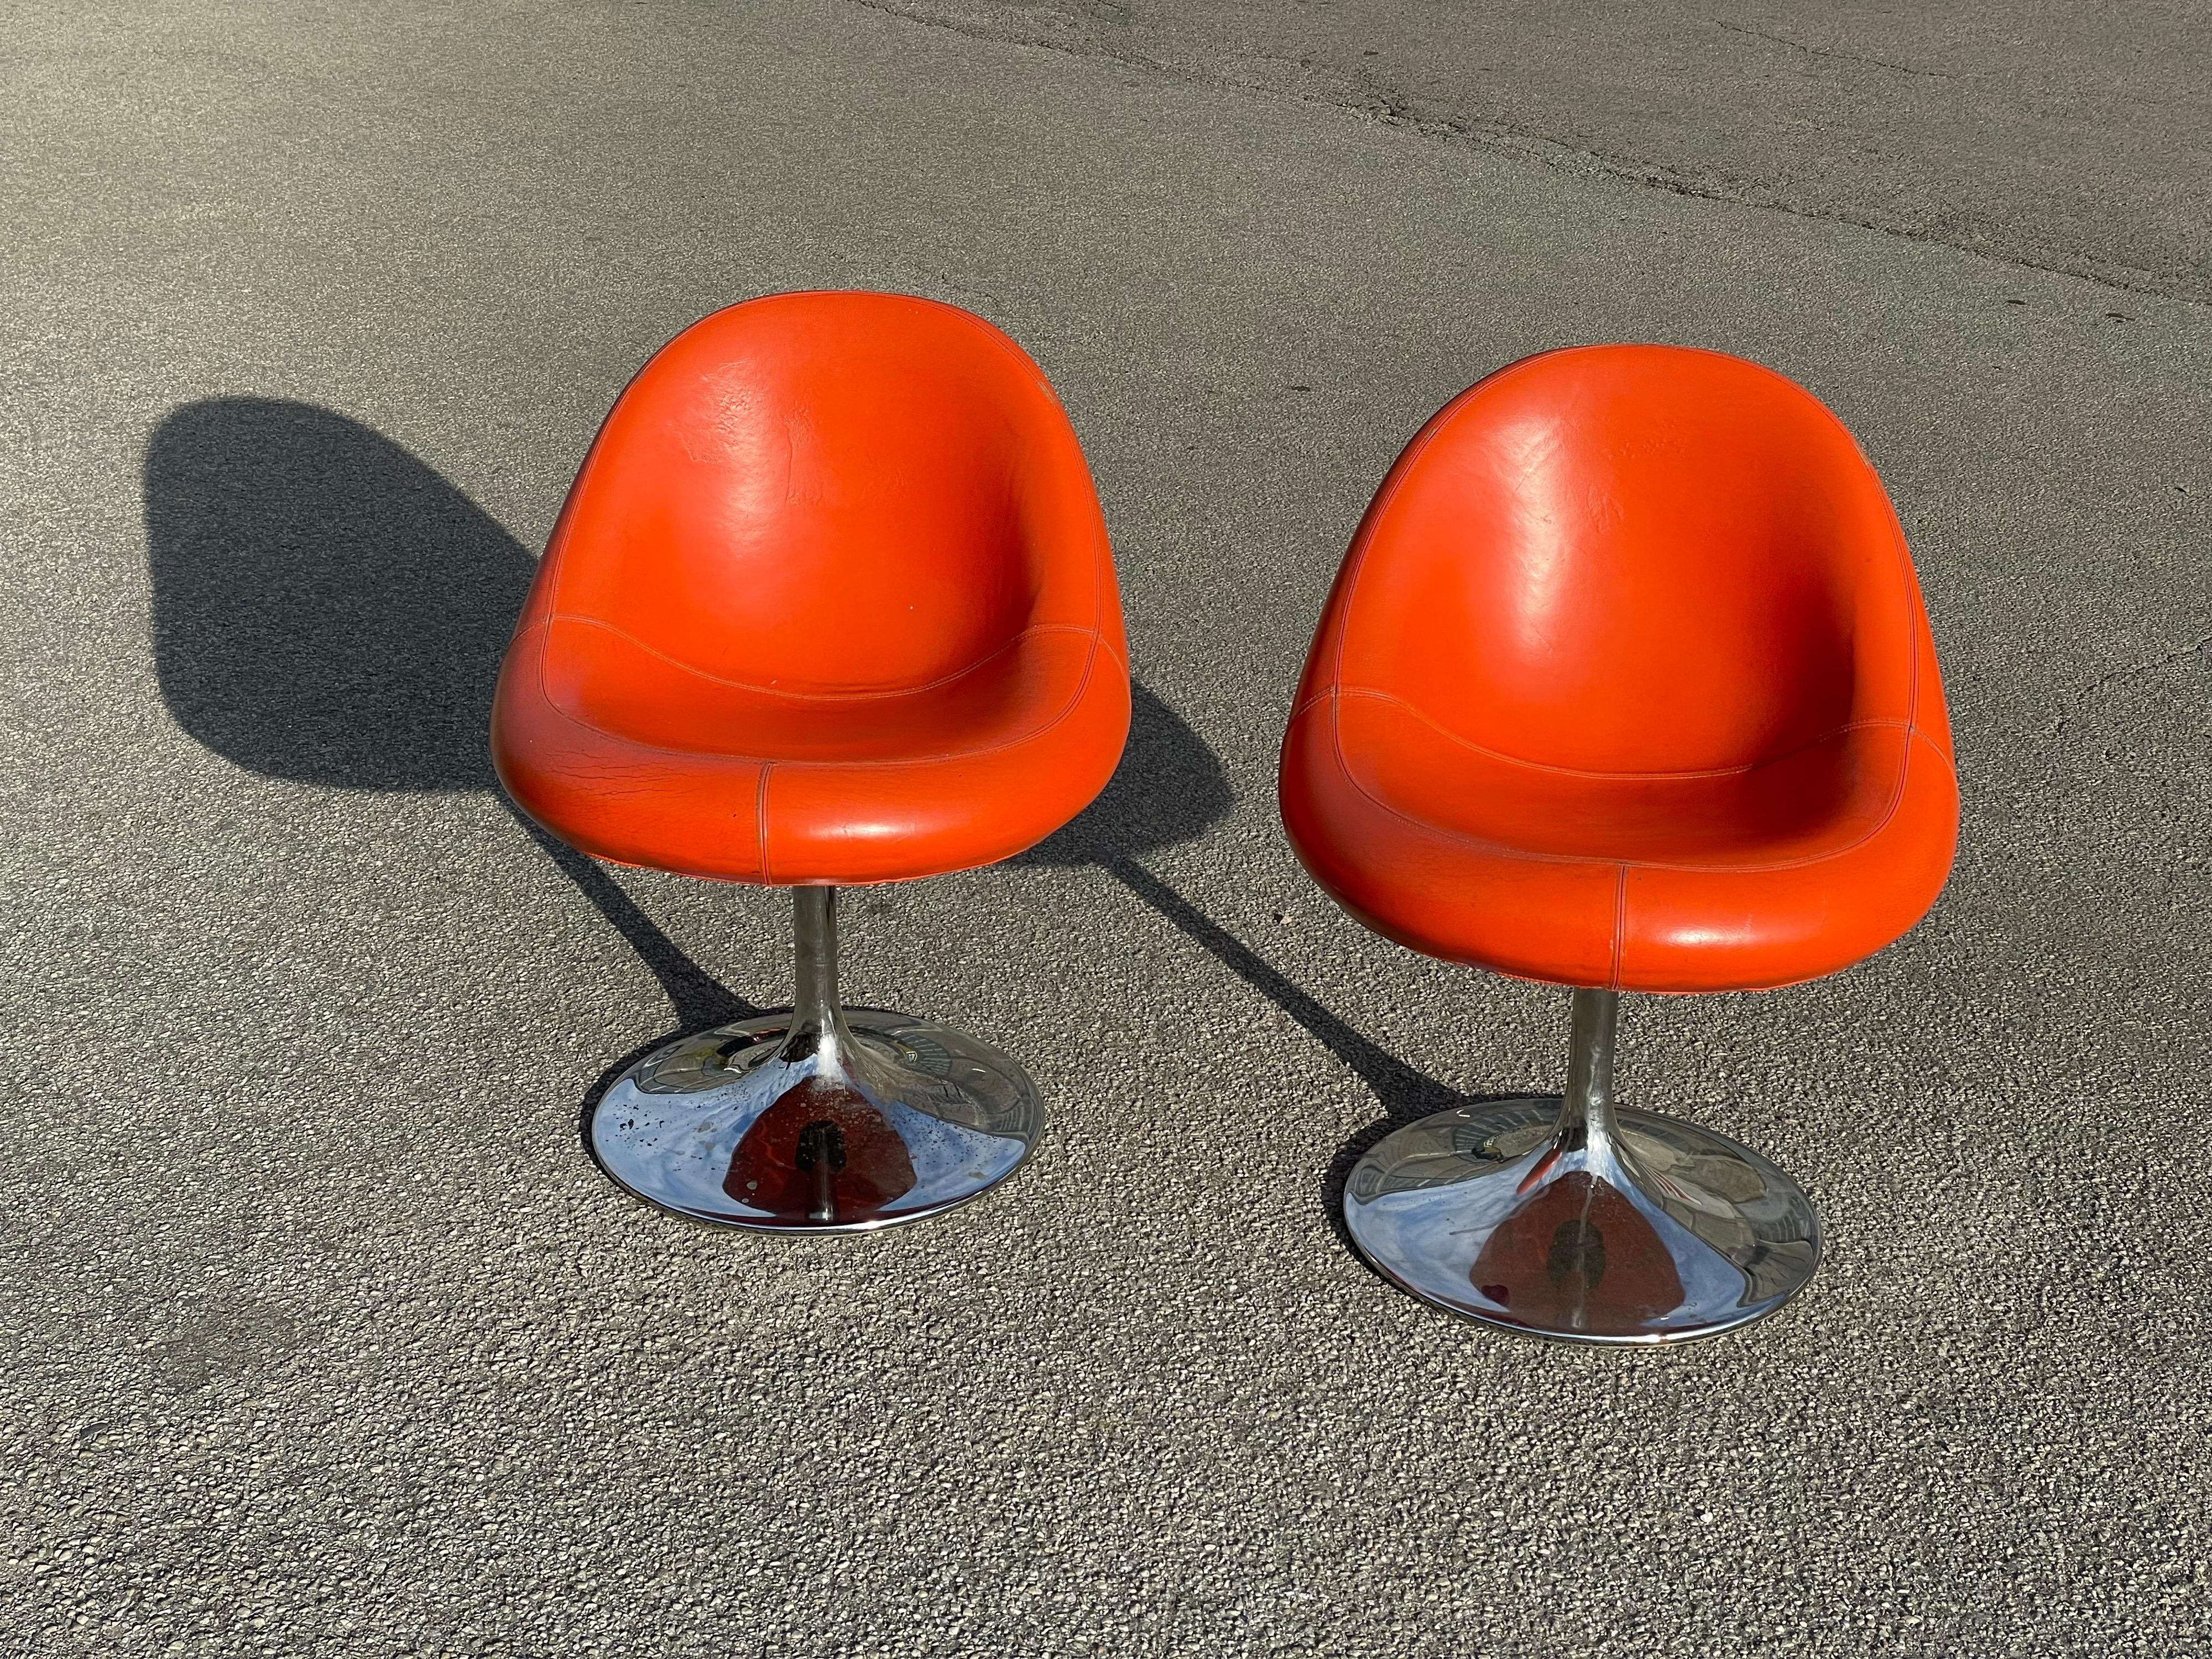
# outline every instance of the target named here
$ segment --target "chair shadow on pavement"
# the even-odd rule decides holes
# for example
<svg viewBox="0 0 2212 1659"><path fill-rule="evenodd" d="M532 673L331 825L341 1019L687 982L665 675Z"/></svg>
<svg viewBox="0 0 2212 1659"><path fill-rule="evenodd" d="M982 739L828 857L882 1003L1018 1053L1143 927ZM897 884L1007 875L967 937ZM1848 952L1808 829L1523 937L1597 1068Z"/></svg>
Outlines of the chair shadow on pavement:
<svg viewBox="0 0 2212 1659"><path fill-rule="evenodd" d="M690 959L599 865L540 828L507 800L489 763L488 723L499 667L536 567L532 555L436 471L374 430L323 408L290 401L234 397L182 405L162 421L148 449L143 481L151 574L153 644L161 693L180 727L212 750L254 774L328 787L411 793L491 792L638 954L660 982L683 1033L761 1013ZM1282 1010L1374 1090L1389 1116L1338 1152L1322 1183L1324 1206L1341 1237L1337 1197L1358 1154L1395 1124L1462 1097L1371 1042L1138 860L1198 835L1231 811L1235 801L1219 761L1193 729L1146 686L1135 685L1129 747L1102 797L1072 823L1013 862L1035 868L1099 865L1162 918ZM586 1097L585 1112L617 1075L674 1033L656 1037L609 1068Z"/></svg>
<svg viewBox="0 0 2212 1659"><path fill-rule="evenodd" d="M1133 685L1131 734L1121 763L1100 799L1066 829L1012 861L1018 865L1100 866L1161 917L1297 1022L1305 1031L1367 1084L1385 1109L1385 1119L1364 1129L1335 1153L1319 1182L1319 1198L1328 1223L1348 1249L1352 1244L1341 1217L1341 1193L1352 1169L1369 1147L1402 1123L1463 1101L1507 1097L1468 1097L1425 1074L1371 1042L1139 861L1140 856L1195 837L1232 810L1235 800L1219 760L1191 727L1145 685Z"/></svg>
<svg viewBox="0 0 2212 1659"><path fill-rule="evenodd" d="M487 732L496 675L536 566L532 555L436 471L372 429L318 406L237 397L185 404L164 419L149 444L143 472L156 672L166 705L184 731L232 763L261 775L335 788L413 793L491 792L639 955L662 985L682 1030L706 1028L758 1012L692 962L600 866L538 826L508 802L491 769Z"/></svg>

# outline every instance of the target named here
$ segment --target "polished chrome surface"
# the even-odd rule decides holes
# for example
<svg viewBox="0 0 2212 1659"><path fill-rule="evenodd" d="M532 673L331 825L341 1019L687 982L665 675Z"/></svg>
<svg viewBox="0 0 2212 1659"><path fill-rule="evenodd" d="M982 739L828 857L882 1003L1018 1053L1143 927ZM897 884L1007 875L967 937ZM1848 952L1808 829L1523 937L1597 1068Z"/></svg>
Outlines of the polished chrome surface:
<svg viewBox="0 0 2212 1659"><path fill-rule="evenodd" d="M1820 1254L1818 1221L1802 1191L1765 1158L1723 1136L1678 1120L1618 1106L1612 1097L1619 994L1580 988L1574 995L1568 1093L1454 1107L1397 1130L1369 1150L1346 1185L1345 1218L1357 1245L1383 1274L1426 1302L1485 1323L1543 1338L1595 1344L1650 1344L1691 1340L1736 1328L1774 1311L1809 1281Z"/></svg>
<svg viewBox="0 0 2212 1659"><path fill-rule="evenodd" d="M860 1231L921 1218L972 1199L1013 1171L1042 1133L1042 1103L1030 1079L1006 1055L969 1037L893 1011L842 1007L837 998L835 889L794 889L796 1006L791 1012L742 1021L675 1040L633 1066L611 1086L592 1113L587 1134L593 1155L613 1180L647 1202L702 1222L777 1231Z"/></svg>

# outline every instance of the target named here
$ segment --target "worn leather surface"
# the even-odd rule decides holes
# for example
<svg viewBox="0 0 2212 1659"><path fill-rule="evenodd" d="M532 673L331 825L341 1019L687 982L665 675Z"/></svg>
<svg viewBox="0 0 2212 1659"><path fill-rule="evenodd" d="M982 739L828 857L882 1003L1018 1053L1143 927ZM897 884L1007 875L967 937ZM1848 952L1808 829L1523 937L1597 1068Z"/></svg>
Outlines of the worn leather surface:
<svg viewBox="0 0 2212 1659"><path fill-rule="evenodd" d="M992 862L1030 847L1074 817L1104 786L1121 754L1131 710L1126 645L1104 521L1077 439L1044 376L1006 335L961 309L902 295L815 292L732 306L692 326L654 356L611 412L570 493L510 646L494 707L493 757L509 793L545 827L597 857L700 876L777 884L871 883L921 877Z"/></svg>
<svg viewBox="0 0 2212 1659"><path fill-rule="evenodd" d="M1370 927L1420 951L1538 980L1656 992L1768 987L1819 976L1869 954L1908 930L1935 902L1953 860L1959 810L1951 743L1932 640L1905 544L1882 486L1847 431L1810 393L1764 368L1721 354L1660 346L1601 346L1545 354L1504 368L1450 403L1422 429L1390 471L1356 535L1317 630L1283 746L1279 793L1289 837L1314 878Z"/></svg>

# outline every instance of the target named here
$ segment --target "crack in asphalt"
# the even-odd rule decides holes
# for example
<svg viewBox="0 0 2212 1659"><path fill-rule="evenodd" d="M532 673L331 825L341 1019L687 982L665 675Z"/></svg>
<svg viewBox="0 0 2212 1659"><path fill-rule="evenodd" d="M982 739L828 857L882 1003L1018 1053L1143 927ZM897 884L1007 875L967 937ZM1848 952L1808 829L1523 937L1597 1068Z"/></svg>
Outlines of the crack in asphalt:
<svg viewBox="0 0 2212 1659"><path fill-rule="evenodd" d="M1716 28L1769 41L1811 56L1838 62L1851 63L1883 69L1910 76L1946 80L1954 78L1947 72L1810 45L1779 34L1717 19L1709 20Z"/></svg>
<svg viewBox="0 0 2212 1659"><path fill-rule="evenodd" d="M1686 198L1749 207L1814 222L1849 226L1908 241L1943 247L2003 266L2069 278L2098 287L2204 308L2212 301L2176 290L2153 271L2090 254L2045 256L1966 241L1892 216L1798 202L1758 181L1712 167L1692 171L1577 144L1498 117L1428 117L1419 114L1401 92L1376 85L1355 100L1271 87L1215 71L1171 63L1103 41L1067 12L1046 12L1068 27L1056 33L1009 27L1002 13L962 0L921 7L903 0L848 0L850 4L926 27L983 42L1045 49L1078 60L1102 60L1149 72L1173 82L1283 98L1362 116L1384 125L1588 177L1606 177ZM1911 75L1951 79L1946 73L1832 52L1724 21L1718 27L1770 40L1816 56L1872 64Z"/></svg>
<svg viewBox="0 0 2212 1659"><path fill-rule="evenodd" d="M973 9L959 6L959 0L925 11L894 0L848 0L851 4L930 28L988 43L1025 46L1053 51L1077 59L1101 59L1146 69L1172 78L1195 81L1199 79L1146 56L1115 51L1094 38L1085 36L1080 46L1044 33L1008 28L993 21L965 21L948 11Z"/></svg>
<svg viewBox="0 0 2212 1659"><path fill-rule="evenodd" d="M2212 634L2208 634L2155 658L2110 672L2069 697L2069 707L2045 732L2045 740L2062 735L2083 704L2092 702L2113 687L2147 676L2197 655L2212 645Z"/></svg>

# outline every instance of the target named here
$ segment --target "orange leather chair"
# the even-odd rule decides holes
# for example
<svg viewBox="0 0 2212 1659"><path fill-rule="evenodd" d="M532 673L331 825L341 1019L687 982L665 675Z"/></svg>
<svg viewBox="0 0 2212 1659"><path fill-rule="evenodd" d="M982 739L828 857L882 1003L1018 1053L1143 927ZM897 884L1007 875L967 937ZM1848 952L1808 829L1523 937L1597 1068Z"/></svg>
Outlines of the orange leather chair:
<svg viewBox="0 0 2212 1659"><path fill-rule="evenodd" d="M1037 1092L1017 1064L985 1044L904 1014L842 1006L836 979L836 886L917 878L1000 860L1038 842L1079 813L1114 773L1129 726L1127 656L1107 534L1079 442L1042 374L1006 336L967 312L918 299L858 292L764 298L714 313L669 343L640 373L610 413L569 494L507 653L495 706L491 745L501 780L524 811L570 844L607 861L794 890L799 969L795 1011L681 1038L632 1067L602 1096L589 1125L592 1152L617 1182L653 1203L702 1220L777 1230L856 1229L917 1218L974 1196L1014 1169L1042 1129Z"/></svg>
<svg viewBox="0 0 2212 1659"><path fill-rule="evenodd" d="M1761 367L1712 351L1605 345L1535 356L1491 376L1441 410L1399 457L1357 532L1315 638L1281 753L1279 804L1289 837L1313 878L1367 927L1427 955L1575 988L1568 1096L1452 1109L1396 1131L1370 1149L1348 1181L1345 1211L1352 1237L1385 1274L1431 1303L1493 1324L1573 1340L1660 1341L1717 1333L1770 1312L1808 1280L1819 1256L1818 1222L1800 1190L1764 1158L1706 1129L1613 1104L1610 1074L1620 994L1778 988L1838 970L1905 933L1935 902L1954 856L1958 804L1950 737L1931 637L1904 538L1880 482L1841 423L1808 392Z"/></svg>

